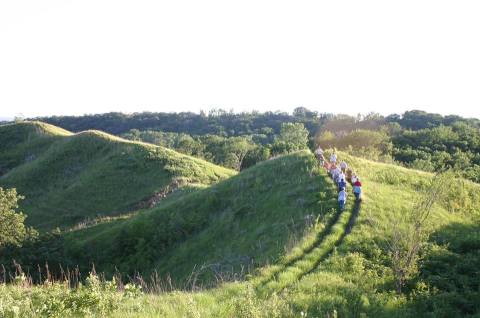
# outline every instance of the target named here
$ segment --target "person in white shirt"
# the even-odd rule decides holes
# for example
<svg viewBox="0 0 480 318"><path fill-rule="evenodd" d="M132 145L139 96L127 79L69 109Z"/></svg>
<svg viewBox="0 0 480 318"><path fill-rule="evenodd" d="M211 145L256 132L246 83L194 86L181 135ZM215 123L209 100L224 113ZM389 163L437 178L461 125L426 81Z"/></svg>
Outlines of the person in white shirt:
<svg viewBox="0 0 480 318"><path fill-rule="evenodd" d="M319 146L315 151L315 155L317 159L320 163L322 166L324 161L324 157L323 153L324 153L323 149Z"/></svg>
<svg viewBox="0 0 480 318"><path fill-rule="evenodd" d="M346 162L344 161L343 160L340 164L340 167L343 173L345 173L346 170L348 166Z"/></svg>
<svg viewBox="0 0 480 318"><path fill-rule="evenodd" d="M335 172L336 168L335 165L331 164L330 166L329 164L329 173L332 178L333 179Z"/></svg>
<svg viewBox="0 0 480 318"><path fill-rule="evenodd" d="M332 176L332 180L333 179L335 183L338 183L340 172L341 174L341 170L337 167L333 170Z"/></svg>
<svg viewBox="0 0 480 318"><path fill-rule="evenodd" d="M340 211L343 211L345 207L347 196L347 192L346 194L345 188L342 188L338 195L338 199L339 207Z"/></svg>
<svg viewBox="0 0 480 318"><path fill-rule="evenodd" d="M335 152L333 152L330 157L330 162L335 164L337 160L337 156Z"/></svg>
<svg viewBox="0 0 480 318"><path fill-rule="evenodd" d="M351 179L352 184L356 183L356 182L358 179L359 178L355 175L353 175Z"/></svg>

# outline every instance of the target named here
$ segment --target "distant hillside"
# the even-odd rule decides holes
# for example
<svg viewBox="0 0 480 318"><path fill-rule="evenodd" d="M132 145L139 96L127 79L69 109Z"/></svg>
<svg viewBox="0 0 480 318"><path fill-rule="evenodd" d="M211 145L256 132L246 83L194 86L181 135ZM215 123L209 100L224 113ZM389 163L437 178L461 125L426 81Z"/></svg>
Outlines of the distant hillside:
<svg viewBox="0 0 480 318"><path fill-rule="evenodd" d="M88 131L75 134L54 126L38 122L25 122L16 124L0 126L0 185L4 187L14 187L27 198L21 203L21 207L28 215L27 224L46 230L58 227L67 228L88 218L113 215L129 212L145 207L154 196L162 196L162 193L188 183L209 184L236 174L232 171L161 147L148 144L132 142L97 131Z"/></svg>

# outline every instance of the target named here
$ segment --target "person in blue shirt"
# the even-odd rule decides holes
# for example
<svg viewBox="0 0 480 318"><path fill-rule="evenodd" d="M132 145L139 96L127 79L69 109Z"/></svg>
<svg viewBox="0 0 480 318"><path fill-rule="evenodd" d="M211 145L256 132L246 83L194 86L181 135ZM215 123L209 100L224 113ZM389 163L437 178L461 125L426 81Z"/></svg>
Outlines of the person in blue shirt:
<svg viewBox="0 0 480 318"><path fill-rule="evenodd" d="M340 192L341 190L346 188L347 185L345 179L343 178L341 179L340 179L338 183L338 188Z"/></svg>
<svg viewBox="0 0 480 318"><path fill-rule="evenodd" d="M347 196L347 192L346 194L345 188L342 188L338 195L338 199L339 207L340 211L342 211L346 208L345 207Z"/></svg>
<svg viewBox="0 0 480 318"><path fill-rule="evenodd" d="M353 184L353 192L355 196L357 201L361 201L362 197L361 198L362 190L362 185L359 178L357 177L355 182Z"/></svg>

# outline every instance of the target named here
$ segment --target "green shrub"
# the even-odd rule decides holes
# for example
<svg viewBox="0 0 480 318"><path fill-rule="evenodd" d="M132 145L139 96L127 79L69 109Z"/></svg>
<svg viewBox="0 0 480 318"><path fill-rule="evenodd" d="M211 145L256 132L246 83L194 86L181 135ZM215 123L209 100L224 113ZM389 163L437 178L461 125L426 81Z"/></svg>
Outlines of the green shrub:
<svg viewBox="0 0 480 318"><path fill-rule="evenodd" d="M50 317L54 318L59 317L103 317L116 310L123 299L138 298L142 293L140 288L133 284L126 284L124 293L118 292L116 280L102 281L95 274L90 274L85 284L73 289L69 288L68 283L46 282L42 286L26 287L23 285L0 285L0 317L10 318L23 317Z"/></svg>

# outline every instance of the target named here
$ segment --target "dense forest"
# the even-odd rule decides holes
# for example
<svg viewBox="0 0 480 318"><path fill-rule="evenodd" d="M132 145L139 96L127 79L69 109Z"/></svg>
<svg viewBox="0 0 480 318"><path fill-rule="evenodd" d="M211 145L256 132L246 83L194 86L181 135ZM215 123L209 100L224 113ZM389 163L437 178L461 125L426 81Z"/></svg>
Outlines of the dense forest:
<svg viewBox="0 0 480 318"><path fill-rule="evenodd" d="M143 141L165 146L187 154L196 156L230 168L240 170L272 157L307 147L319 145L348 151L355 155L381 161L392 162L412 168L428 171L440 171L447 167L455 168L465 177L476 182L480 182L480 120L463 118L459 116L444 116L416 110L385 116L373 113L365 115L350 116L316 112L299 106L291 114L283 112L252 112L236 113L218 109L205 113L154 113L148 112L129 114L113 113L79 116L59 116L39 118L38 119L75 132L91 129L100 129L133 140Z"/></svg>

